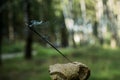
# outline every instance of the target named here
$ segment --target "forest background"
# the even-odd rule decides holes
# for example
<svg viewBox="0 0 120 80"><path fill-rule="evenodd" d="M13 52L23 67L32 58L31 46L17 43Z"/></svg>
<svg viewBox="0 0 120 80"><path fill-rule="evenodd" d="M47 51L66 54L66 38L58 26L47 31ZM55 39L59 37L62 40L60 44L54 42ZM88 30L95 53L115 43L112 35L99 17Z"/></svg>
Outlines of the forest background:
<svg viewBox="0 0 120 80"><path fill-rule="evenodd" d="M1 0L0 3L0 60L0 80L38 80L51 80L48 71L48 66L52 64L59 63L64 63L68 62L51 47L38 36L27 27L32 26L40 34L49 41L57 48L66 56L73 61L79 61L89 66L91 70L91 75L89 80L119 80L120 76L120 62L119 64L120 56L120 13L120 0Z"/></svg>

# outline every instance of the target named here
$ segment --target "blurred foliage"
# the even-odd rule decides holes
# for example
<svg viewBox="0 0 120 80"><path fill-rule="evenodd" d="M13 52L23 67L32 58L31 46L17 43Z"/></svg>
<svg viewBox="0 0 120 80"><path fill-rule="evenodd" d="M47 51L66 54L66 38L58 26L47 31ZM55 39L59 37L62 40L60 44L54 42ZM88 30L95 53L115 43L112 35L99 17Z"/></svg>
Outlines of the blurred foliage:
<svg viewBox="0 0 120 80"><path fill-rule="evenodd" d="M4 43L2 47L2 52L5 53L9 53L7 54L12 53L20 52L24 51L24 44L26 44L22 41L17 41L13 43L5 43L7 44Z"/></svg>
<svg viewBox="0 0 120 80"><path fill-rule="evenodd" d="M102 35L104 34L99 34L101 33L99 27L107 27L107 32L109 32L110 33L109 38L109 40L107 39L108 42L111 38L114 33L116 38L118 35L118 40L119 38L119 31L117 31L118 29L113 25L117 25L117 21L116 23L114 23L119 15L117 11L119 10L114 8L117 8L117 2L118 4L119 0L112 0L114 1L113 6L113 10L111 11L110 12L111 7L109 6L108 5L109 0L101 0L102 2L103 3L99 6L103 5L103 9L98 9L96 4L100 2L101 1L93 0L84 0L85 2L85 8L84 12L87 14L83 14L82 10L81 9L81 1L83 0L29 0L29 1L31 5L31 19L29 20L34 20L46 22L47 23L41 26L37 26L38 27L43 27L43 30L39 29L38 28L38 32L45 33L45 35L48 35L50 41L54 43L58 42L57 41L57 39L59 43L62 43L60 38L64 38L61 35L63 30L62 29L62 28L67 27L65 21L66 18L72 18L74 22L74 26L72 27L79 27L83 26L84 21L83 19L83 15L86 16L85 19L86 28L84 31L81 27L80 29L81 31L77 32L80 34L79 32L83 32L83 36L87 36L89 38L96 36L98 36L97 37L99 41L99 36L103 36L103 41L104 39L105 41L107 36ZM3 1L5 2L0 4L2 4L2 7L0 9L3 14L2 17L3 22L3 26L4 26L2 31L3 33L3 41L7 39L9 42L10 31L9 26L10 28L10 22L13 30L13 31L10 32L13 33L14 37L15 40L22 39L22 40L26 39L27 33L27 31L25 19L25 7L24 0L16 0L18 1L12 0L6 0L8 1ZM94 35L89 34L91 33L86 32L87 28L91 27L90 26L90 24L93 31ZM98 12L102 13L100 11L103 11L103 14L101 14L101 16L100 20L96 20L97 16L96 17L97 13ZM9 16L11 12L11 18L9 21ZM68 28L67 28L66 32L69 32L70 32ZM70 34L65 38L69 38ZM11 9L9 11L9 7L10 5ZM94 25L97 21L98 24ZM117 44L118 43L120 42L116 40ZM108 33L104 33L107 35L108 35ZM65 15L64 13L66 13L66 17ZM112 16L109 18L107 17ZM36 26L35 26L35 27L37 30ZM36 40L36 39L37 38L33 39ZM96 38L95 42L97 40ZM41 42L43 45L42 41ZM65 33L67 34L69 33ZM109 21L110 20L112 21ZM35 35L34 36L35 38ZM91 36L88 36L89 35Z"/></svg>

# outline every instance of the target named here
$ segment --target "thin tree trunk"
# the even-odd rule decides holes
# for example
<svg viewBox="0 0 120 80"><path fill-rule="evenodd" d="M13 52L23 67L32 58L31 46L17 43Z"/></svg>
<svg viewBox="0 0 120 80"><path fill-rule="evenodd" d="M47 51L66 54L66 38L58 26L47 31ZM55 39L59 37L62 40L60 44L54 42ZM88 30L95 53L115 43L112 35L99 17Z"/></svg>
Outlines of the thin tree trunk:
<svg viewBox="0 0 120 80"><path fill-rule="evenodd" d="M115 44L119 45L119 40L118 31L117 27L118 29L117 22L114 12L113 14L114 8L113 6L115 6L115 4L114 0L108 0L108 6L107 4L108 8L107 6L108 12L107 16L108 14L108 19L110 27L112 32L111 39L115 38L114 39L114 43L117 43ZM113 40L111 40L111 44L112 44ZM111 5L112 5L112 6L111 7ZM113 38L113 36L114 36L114 37ZM111 46L111 47L112 47L113 46Z"/></svg>
<svg viewBox="0 0 120 80"><path fill-rule="evenodd" d="M71 33L73 45L74 48L78 47L76 45L76 43L74 39L74 33L75 33L72 29Z"/></svg>
<svg viewBox="0 0 120 80"><path fill-rule="evenodd" d="M98 22L96 20L93 25L93 36L94 34L95 38L98 38L98 29L97 31L98 27Z"/></svg>
<svg viewBox="0 0 120 80"><path fill-rule="evenodd" d="M119 10L120 6L120 0L119 0L116 2L116 6L117 5L115 9L117 9L117 27L118 39L118 45L120 48L120 8Z"/></svg>
<svg viewBox="0 0 120 80"><path fill-rule="evenodd" d="M67 47L69 43L68 42L68 33L67 29L65 25L64 16L63 18L63 22L64 24L61 29L61 46L63 47Z"/></svg>
<svg viewBox="0 0 120 80"><path fill-rule="evenodd" d="M1 17L0 22L0 28L1 26L0 33L0 67L2 64L2 45L3 33L3 12L0 12L0 19ZM1 0L0 3L0 9L3 4L4 0Z"/></svg>
<svg viewBox="0 0 120 80"><path fill-rule="evenodd" d="M83 27L86 27L86 3L85 3L85 0L81 0L79 1L80 7L81 8L82 20L83 20L83 23L82 24ZM86 36L87 34L84 34L84 33L82 34L84 36L85 35ZM81 45L83 42L80 42ZM82 39L82 41L85 39ZM83 37L84 38L84 37Z"/></svg>
<svg viewBox="0 0 120 80"><path fill-rule="evenodd" d="M1 27L0 32L0 65L2 65L2 55L1 57L2 53L2 49L1 51L2 47L2 35L3 37L2 31L3 27L2 22L2 18L1 18L0 23ZM1 16L1 12L0 15Z"/></svg>
<svg viewBox="0 0 120 80"><path fill-rule="evenodd" d="M81 9L83 21L83 25L85 28L86 22L86 7L85 0L80 0Z"/></svg>
<svg viewBox="0 0 120 80"><path fill-rule="evenodd" d="M65 20L64 17L62 18L63 24L61 28L60 27L61 31L60 29L61 37L61 46L63 47L67 47L69 44L68 37L69 39L68 35L69 37L68 32L68 31L65 24Z"/></svg>
<svg viewBox="0 0 120 80"><path fill-rule="evenodd" d="M73 14L72 9L73 11L73 0L68 0L68 1L66 4L64 0L62 0L63 4L62 7L63 5L63 9L62 9L65 23L67 29L69 34L69 41L70 45L72 40L72 43L73 47L77 46L76 45L75 41L74 40L74 32L73 28L74 30L74 25Z"/></svg>
<svg viewBox="0 0 120 80"><path fill-rule="evenodd" d="M8 23L9 35L9 40L12 41L14 40L14 29L12 21L14 21L12 19L13 15L12 11L11 0L7 1L9 2L8 7L8 11L9 9L8 14Z"/></svg>
<svg viewBox="0 0 120 80"><path fill-rule="evenodd" d="M68 45L68 38L67 31L66 27L65 27L61 29L61 43L62 47L67 47Z"/></svg>
<svg viewBox="0 0 120 80"><path fill-rule="evenodd" d="M63 16L62 20L64 24L62 28L61 29L61 45L62 47L66 47L69 46L69 39L70 37L69 32L68 28L69 30L68 26L69 27L67 23L66 25L66 20L69 15L68 13L69 13L67 10L67 8L65 4L65 1L63 0L61 0L62 6L62 15L63 13L62 18Z"/></svg>
<svg viewBox="0 0 120 80"><path fill-rule="evenodd" d="M29 29L26 41L26 45L25 54L25 58L27 59L31 59L32 57L32 42L33 42L32 38L32 34L30 30Z"/></svg>
<svg viewBox="0 0 120 80"><path fill-rule="evenodd" d="M0 65L2 65L2 50L1 52L2 46L2 39L1 32L1 28L0 31Z"/></svg>
<svg viewBox="0 0 120 80"><path fill-rule="evenodd" d="M96 20L98 23L97 29L98 35L98 39L100 44L103 45L104 41L104 39L103 34L104 36L103 31L103 27L104 27L102 22L104 14L103 13L103 1L101 0L96 0L96 6L95 4L96 12Z"/></svg>
<svg viewBox="0 0 120 80"><path fill-rule="evenodd" d="M25 52L25 59L29 59L28 60L32 58L32 42L33 42L32 38L32 34L30 30L28 30L27 35L26 43ZM25 10L25 19L28 24L30 23L31 11L30 12L31 5L30 4L30 0L25 0L25 8L24 6ZM28 26L29 28L29 25Z"/></svg>

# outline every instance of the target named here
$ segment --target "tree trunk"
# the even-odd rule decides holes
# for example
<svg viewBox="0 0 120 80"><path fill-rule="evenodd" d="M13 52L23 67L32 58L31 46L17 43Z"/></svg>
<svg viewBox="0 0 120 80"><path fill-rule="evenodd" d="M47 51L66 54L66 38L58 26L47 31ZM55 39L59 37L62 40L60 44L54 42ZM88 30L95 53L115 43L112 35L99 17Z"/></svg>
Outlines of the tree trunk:
<svg viewBox="0 0 120 80"><path fill-rule="evenodd" d="M0 67L2 64L2 45L3 33L3 12L0 12L0 19L1 17L0 22L0 28L1 26L0 33ZM4 1L5 0L1 0L0 3L0 9L2 5L3 5Z"/></svg>
<svg viewBox="0 0 120 80"><path fill-rule="evenodd" d="M32 38L32 34L30 30L28 30L27 35L26 41L25 54L25 59L29 59L28 60L32 58L32 42L33 42ZM30 11L31 7L30 0L25 0L25 8L24 6L25 10L25 19L28 24L30 24L31 13L31 9ZM26 26L29 27L29 25Z"/></svg>
<svg viewBox="0 0 120 80"><path fill-rule="evenodd" d="M75 32L74 32L72 29L71 34L73 45L73 47L76 48L77 47L76 44L74 37Z"/></svg>
<svg viewBox="0 0 120 80"><path fill-rule="evenodd" d="M25 56L26 59L31 59L32 57L32 41L33 43L32 38L32 34L30 30L29 29L26 41L26 45Z"/></svg>
<svg viewBox="0 0 120 80"><path fill-rule="evenodd" d="M67 47L68 45L68 32L66 26L65 28L65 23L61 29L61 46L63 47Z"/></svg>
<svg viewBox="0 0 120 80"><path fill-rule="evenodd" d="M85 0L80 0L81 9L83 21L83 25L85 28L86 22L86 7Z"/></svg>
<svg viewBox="0 0 120 80"><path fill-rule="evenodd" d="M62 12L63 12L64 22L66 26L66 28L68 30L68 34L67 34L68 36L67 37L65 35L63 35L64 37L68 38L68 41L70 46L71 45L71 40L73 44L72 45L74 45L74 43L72 38L72 35L71 32L73 28L73 25L74 25L74 20L73 20L73 13L72 13L72 9L73 9L73 1L72 0L68 0L68 2L65 2L65 0L61 0L61 3L62 3ZM69 36L69 37L68 37Z"/></svg>
<svg viewBox="0 0 120 80"><path fill-rule="evenodd" d="M0 65L2 65L2 50L1 52L2 46L2 29L0 29ZM1 23L1 22L0 21L0 23Z"/></svg>
<svg viewBox="0 0 120 80"><path fill-rule="evenodd" d="M96 6L95 4L96 12L96 21L98 22L97 26L98 24L97 29L98 34L96 35L98 35L98 39L100 44L103 45L104 41L104 37L102 37L106 34L104 33L103 32L103 28L106 27L102 25L104 24L103 21L103 15L104 17L103 11L103 7L104 9L103 4L103 0L96 0Z"/></svg>
<svg viewBox="0 0 120 80"><path fill-rule="evenodd" d="M0 31L0 67L2 64L2 51L1 50L2 46L2 42L1 37L2 39L1 32L1 28Z"/></svg>
<svg viewBox="0 0 120 80"><path fill-rule="evenodd" d="M109 4L107 5L108 14L107 13L108 21L109 21L109 25L111 29L111 32L112 32L111 38L112 40L111 41L112 41L111 43L113 42L114 39L114 43L116 43L117 44L117 47L119 45L118 25L117 25L117 18L115 17L115 14L113 12L114 11L114 7L113 6L115 6L115 3L114 0L108 0L108 2L107 3ZM113 36L115 36L113 37ZM113 38L115 38L113 39ZM111 6L112 5L112 6Z"/></svg>
<svg viewBox="0 0 120 80"><path fill-rule="evenodd" d="M0 65L2 65L2 50L1 52L2 46L2 27L0 30ZM0 23L1 23L1 22L0 21Z"/></svg>
<svg viewBox="0 0 120 80"><path fill-rule="evenodd" d="M119 42L118 46L120 47L120 9L119 11L120 5L120 0L119 1L118 0L116 5L118 6L114 9L117 9L117 26L118 30L117 28L118 32L117 30L118 34L118 38Z"/></svg>
<svg viewBox="0 0 120 80"><path fill-rule="evenodd" d="M97 31L98 26L98 22L96 20L93 25L93 34L97 39L98 37L98 29Z"/></svg>
<svg viewBox="0 0 120 80"><path fill-rule="evenodd" d="M68 45L68 38L67 29L66 28L62 28L61 31L61 43L62 47L67 47Z"/></svg>
<svg viewBox="0 0 120 80"><path fill-rule="evenodd" d="M10 42L14 40L14 29L12 21L14 20L12 20L13 16L12 9L11 3L12 5L11 0L9 0L8 3L9 3L8 6L8 27L9 31L8 29L9 33L9 38Z"/></svg>

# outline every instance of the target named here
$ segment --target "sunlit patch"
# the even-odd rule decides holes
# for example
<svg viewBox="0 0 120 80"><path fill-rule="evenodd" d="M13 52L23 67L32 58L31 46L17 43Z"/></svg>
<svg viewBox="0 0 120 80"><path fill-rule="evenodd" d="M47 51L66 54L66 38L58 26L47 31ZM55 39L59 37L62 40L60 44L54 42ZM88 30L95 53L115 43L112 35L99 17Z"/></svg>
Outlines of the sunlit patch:
<svg viewBox="0 0 120 80"><path fill-rule="evenodd" d="M72 30L73 28L74 23L73 19L67 18L65 20L66 28L67 26L68 30Z"/></svg>
<svg viewBox="0 0 120 80"><path fill-rule="evenodd" d="M80 42L80 36L77 34L75 34L74 37L75 42L78 43Z"/></svg>
<svg viewBox="0 0 120 80"><path fill-rule="evenodd" d="M111 42L111 48L114 48L112 49L116 48L116 43L115 39L112 39Z"/></svg>

